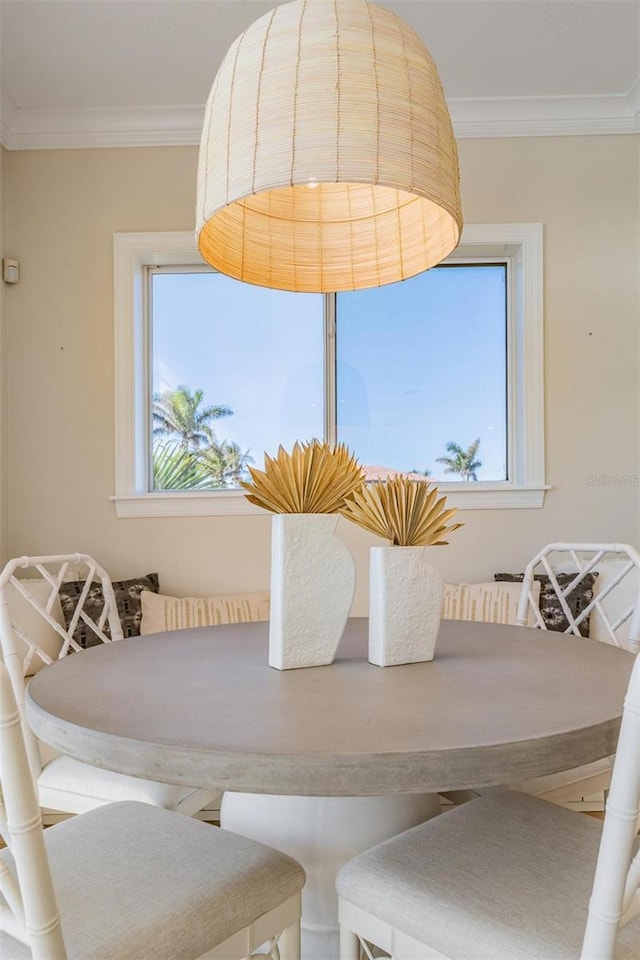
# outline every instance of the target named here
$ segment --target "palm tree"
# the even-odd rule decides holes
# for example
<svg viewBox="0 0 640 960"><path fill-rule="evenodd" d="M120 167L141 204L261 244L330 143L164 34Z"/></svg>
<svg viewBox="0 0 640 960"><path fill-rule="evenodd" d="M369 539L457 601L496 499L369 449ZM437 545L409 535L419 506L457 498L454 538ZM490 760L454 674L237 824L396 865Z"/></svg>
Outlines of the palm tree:
<svg viewBox="0 0 640 960"><path fill-rule="evenodd" d="M221 451L223 455L225 463L225 468L224 472L225 478L230 485L239 486L239 480L248 478L247 466L255 462L248 449L243 453L237 442L225 440L221 446Z"/></svg>
<svg viewBox="0 0 640 960"><path fill-rule="evenodd" d="M152 465L153 469L153 490L178 490L201 489L206 485L208 478L198 459L197 453L185 449L179 441L173 440L154 444Z"/></svg>
<svg viewBox="0 0 640 960"><path fill-rule="evenodd" d="M482 466L482 462L475 459L476 454L480 443L480 438L475 439L465 451L461 446L454 442L449 442L446 447L447 451L452 456L437 458L436 462L444 464L446 468L444 472L447 474L458 474L462 480L469 481L477 481L477 475L476 471Z"/></svg>
<svg viewBox="0 0 640 960"><path fill-rule="evenodd" d="M219 444L211 431L208 438L210 444L199 455L201 465L216 487L233 487L239 485L238 481L246 475L247 465L254 462L248 450L243 453L239 445L235 441L224 440Z"/></svg>
<svg viewBox="0 0 640 960"><path fill-rule="evenodd" d="M182 384L174 389L154 394L153 403L154 436L166 436L177 435L184 451L200 449L200 444L208 440L211 433L211 425L214 420L233 415L233 411L227 405L212 405L205 407L201 406L204 396L202 388L192 391Z"/></svg>

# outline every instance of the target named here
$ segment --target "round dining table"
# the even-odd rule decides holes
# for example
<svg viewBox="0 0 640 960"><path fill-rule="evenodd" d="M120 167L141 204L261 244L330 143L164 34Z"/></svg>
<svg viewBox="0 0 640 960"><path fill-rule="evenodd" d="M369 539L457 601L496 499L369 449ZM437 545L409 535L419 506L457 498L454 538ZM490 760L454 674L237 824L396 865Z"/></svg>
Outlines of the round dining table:
<svg viewBox="0 0 640 960"><path fill-rule="evenodd" d="M221 825L284 850L304 864L308 879L303 901L303 957L323 960L337 955L335 873L354 854L437 813L437 792L501 785L579 766L614 753L633 655L613 646L583 638L527 628L442 620L434 661L380 668L367 661L367 620L349 619L335 662L327 666L281 671L269 667L267 622L208 627L131 638L73 654L39 672L28 685L26 720L39 738L61 752L85 762L127 774L166 782L224 790Z"/></svg>

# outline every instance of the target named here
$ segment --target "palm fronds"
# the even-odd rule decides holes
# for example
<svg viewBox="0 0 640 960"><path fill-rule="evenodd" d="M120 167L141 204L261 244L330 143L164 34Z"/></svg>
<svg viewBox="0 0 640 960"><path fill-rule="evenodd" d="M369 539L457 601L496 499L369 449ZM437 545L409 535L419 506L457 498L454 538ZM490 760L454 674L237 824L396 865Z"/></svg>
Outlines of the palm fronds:
<svg viewBox="0 0 640 960"><path fill-rule="evenodd" d="M457 510L445 508L446 496L438 497L438 488L427 482L415 481L398 474L391 480L360 487L351 494L340 510L341 514L363 528L400 546L446 545L449 541L444 538L464 524L458 523L447 525Z"/></svg>
<svg viewBox="0 0 640 960"><path fill-rule="evenodd" d="M196 453L185 449L178 440L174 440L154 445L152 456L153 480L153 491L172 490L197 490L208 489L210 485L208 478L199 461Z"/></svg>
<svg viewBox="0 0 640 960"><path fill-rule="evenodd" d="M446 447L447 451L452 456L436 458L436 462L445 465L445 473L453 474L457 474L465 481L478 481L477 470L482 467L482 462L476 459L476 455L480 442L480 438L476 438L465 451L459 444L452 441L448 443Z"/></svg>
<svg viewBox="0 0 640 960"><path fill-rule="evenodd" d="M325 442L314 440L308 443L296 442L290 454L280 447L275 459L265 454L265 471L250 467L251 482L241 481L241 486L248 491L245 495L249 501L274 513L338 513L347 496L363 484L364 477L362 469L343 443L333 447Z"/></svg>
<svg viewBox="0 0 640 960"><path fill-rule="evenodd" d="M175 389L153 394L153 414L154 428L153 433L155 437L177 436L185 449L197 450L210 434L212 421L233 415L233 411L226 405L216 405L202 406L204 399L204 391L199 388L192 391L188 386L180 385Z"/></svg>

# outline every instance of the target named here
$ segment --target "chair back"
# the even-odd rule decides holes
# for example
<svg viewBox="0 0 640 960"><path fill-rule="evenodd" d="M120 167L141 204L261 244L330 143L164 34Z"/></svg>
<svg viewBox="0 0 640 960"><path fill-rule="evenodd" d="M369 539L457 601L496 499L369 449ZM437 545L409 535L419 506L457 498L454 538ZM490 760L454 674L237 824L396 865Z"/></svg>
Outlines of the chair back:
<svg viewBox="0 0 640 960"><path fill-rule="evenodd" d="M537 627L548 629L540 609L545 590L541 592L541 601L537 600L533 588L536 575L543 574L549 578L549 587L555 595L567 624L563 632L583 635L586 624L590 624L590 636L633 651L640 649L640 554L631 545L614 543L571 543L559 542L546 545L526 566L516 621L518 625L526 625L532 613ZM589 581L594 573L598 575L593 588L593 597L589 602L577 605L572 602L572 595Z"/></svg>
<svg viewBox="0 0 640 960"><path fill-rule="evenodd" d="M637 655L625 699L621 727L610 787L582 951L580 960L607 960L614 957L616 934L621 927L640 914L640 851L633 854L640 822L640 655Z"/></svg>
<svg viewBox="0 0 640 960"><path fill-rule="evenodd" d="M123 638L112 583L106 571L88 554L75 554L15 558L9 561L0 575L0 645L22 721L30 766L35 781L42 770L38 742L28 728L24 719L25 677L34 671L36 664L48 664L67 655L71 651L81 651L81 647L73 637L79 624L84 624L101 643ZM84 582L68 626L63 626L60 608L60 591L71 567L75 579ZM94 581L98 581L102 589L104 602L96 619L92 618L84 607ZM45 642L33 627L41 620L45 621L48 635L56 638L55 648ZM10 604L11 590L21 602L19 611L14 603L12 612ZM35 573L36 578L20 579L15 573L24 571ZM110 638L104 631L108 622L110 631Z"/></svg>
<svg viewBox="0 0 640 960"><path fill-rule="evenodd" d="M67 958L45 845L40 814L23 739L21 720L6 667L0 661L0 827L3 838L14 860L17 881L4 859L0 857L0 891L5 901L0 907L0 929L29 946L35 960L63 960Z"/></svg>

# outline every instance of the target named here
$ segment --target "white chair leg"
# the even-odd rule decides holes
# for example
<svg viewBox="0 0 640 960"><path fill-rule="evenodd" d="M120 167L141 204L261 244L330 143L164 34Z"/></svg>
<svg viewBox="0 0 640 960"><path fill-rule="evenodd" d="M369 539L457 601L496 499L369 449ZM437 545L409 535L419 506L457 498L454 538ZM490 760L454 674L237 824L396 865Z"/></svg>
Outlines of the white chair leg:
<svg viewBox="0 0 640 960"><path fill-rule="evenodd" d="M301 960L301 934L300 923L298 922L284 929L281 933L278 940L278 945L280 960Z"/></svg>
<svg viewBox="0 0 640 960"><path fill-rule="evenodd" d="M358 936L341 924L339 932L339 954L340 960L360 960L360 942Z"/></svg>

